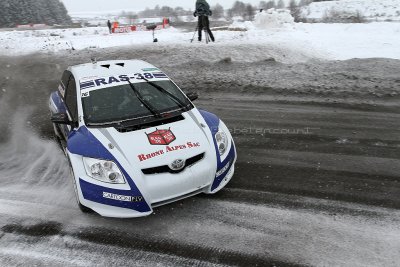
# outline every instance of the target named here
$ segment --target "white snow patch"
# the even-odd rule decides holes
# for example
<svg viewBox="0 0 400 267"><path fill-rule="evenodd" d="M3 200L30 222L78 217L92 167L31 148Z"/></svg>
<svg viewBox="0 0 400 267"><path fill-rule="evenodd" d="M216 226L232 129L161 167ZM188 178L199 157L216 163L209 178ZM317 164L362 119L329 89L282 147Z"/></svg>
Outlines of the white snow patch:
<svg viewBox="0 0 400 267"><path fill-rule="evenodd" d="M253 30L257 29L251 21L246 21L242 22L238 21L234 21L228 28L229 30L236 29Z"/></svg>
<svg viewBox="0 0 400 267"><path fill-rule="evenodd" d="M326 13L332 10L340 12L356 13L360 11L360 14L368 19L382 21L387 20L400 21L400 0L342 0L340 1L334 1L314 2L307 6L302 9L302 13L306 18L319 20L323 18Z"/></svg>
<svg viewBox="0 0 400 267"><path fill-rule="evenodd" d="M292 33L291 38L296 39L301 42L308 42L311 49L318 51L324 51L328 53L330 59L339 60L345 60L355 58L387 58L400 59L399 46L400 48L400 24L387 22L373 22L375 23L360 24L296 24L296 30Z"/></svg>
<svg viewBox="0 0 400 267"><path fill-rule="evenodd" d="M293 25L294 23L294 19L291 15L289 10L283 9L269 9L266 11L264 11L256 14L255 19L254 25L258 28L261 29L280 28L284 27L288 25Z"/></svg>

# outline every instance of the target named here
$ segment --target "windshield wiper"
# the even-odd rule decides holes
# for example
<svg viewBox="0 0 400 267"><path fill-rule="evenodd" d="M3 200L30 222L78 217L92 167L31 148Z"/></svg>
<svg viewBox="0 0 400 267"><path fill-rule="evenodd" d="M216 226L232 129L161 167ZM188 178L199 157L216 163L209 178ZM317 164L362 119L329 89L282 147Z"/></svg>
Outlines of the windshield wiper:
<svg viewBox="0 0 400 267"><path fill-rule="evenodd" d="M142 79L155 88L166 95L171 99L182 109L186 111L189 104L185 104L177 97L171 93L167 90L160 86L150 81L144 77L142 77Z"/></svg>
<svg viewBox="0 0 400 267"><path fill-rule="evenodd" d="M119 120L105 122L89 123L85 124L88 126L95 126L93 127L102 126L107 126L105 125L113 126L115 125L120 126L121 124L122 123L139 120L145 120L151 117L154 117L154 115L148 115L150 116L145 116L134 118Z"/></svg>
<svg viewBox="0 0 400 267"><path fill-rule="evenodd" d="M129 84L136 96L143 105L152 113L155 117L160 118L162 117L160 113L146 101L135 87L128 79L128 82Z"/></svg>

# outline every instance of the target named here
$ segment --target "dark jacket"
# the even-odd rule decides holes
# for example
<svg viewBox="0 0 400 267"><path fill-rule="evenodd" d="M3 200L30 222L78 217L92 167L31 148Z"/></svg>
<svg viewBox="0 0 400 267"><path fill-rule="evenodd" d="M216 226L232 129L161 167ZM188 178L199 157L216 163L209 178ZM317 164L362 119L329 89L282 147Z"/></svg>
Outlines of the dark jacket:
<svg viewBox="0 0 400 267"><path fill-rule="evenodd" d="M197 0L196 3L196 9L194 13L194 16L211 16L212 14L212 10L211 12L210 7L206 0Z"/></svg>

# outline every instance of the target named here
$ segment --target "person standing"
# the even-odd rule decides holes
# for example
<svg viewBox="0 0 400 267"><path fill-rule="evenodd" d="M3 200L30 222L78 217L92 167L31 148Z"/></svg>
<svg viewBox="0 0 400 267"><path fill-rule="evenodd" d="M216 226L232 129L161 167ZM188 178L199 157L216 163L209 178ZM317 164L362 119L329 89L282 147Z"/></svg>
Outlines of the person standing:
<svg viewBox="0 0 400 267"><path fill-rule="evenodd" d="M112 34L112 25L110 20L108 20L107 25L109 29L110 34Z"/></svg>
<svg viewBox="0 0 400 267"><path fill-rule="evenodd" d="M194 13L194 17L198 16L198 40L201 41L202 39L202 30L205 29L210 37L210 38L214 43L215 39L214 36L210 29L209 23L209 19L208 17L212 15L212 10L211 12L210 7L206 0L197 0L196 3L196 8Z"/></svg>

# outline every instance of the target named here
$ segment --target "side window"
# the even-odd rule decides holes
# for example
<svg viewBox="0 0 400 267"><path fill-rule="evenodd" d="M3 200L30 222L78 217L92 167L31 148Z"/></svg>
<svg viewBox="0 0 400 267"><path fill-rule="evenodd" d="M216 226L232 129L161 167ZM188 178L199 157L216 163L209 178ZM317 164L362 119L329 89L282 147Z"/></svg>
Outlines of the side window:
<svg viewBox="0 0 400 267"><path fill-rule="evenodd" d="M69 79L71 75L72 74L68 71L64 71L63 75L62 76L61 83L65 90L66 87L67 89Z"/></svg>
<svg viewBox="0 0 400 267"><path fill-rule="evenodd" d="M71 76L71 74L70 72L66 70L63 74L62 77L59 87L58 86L59 91L63 98L65 97L65 91L68 85L68 82Z"/></svg>
<svg viewBox="0 0 400 267"><path fill-rule="evenodd" d="M77 99L76 90L76 84L75 80L73 76L71 76L69 80L68 85L66 91L65 102L69 112L71 116L73 121L78 121Z"/></svg>

